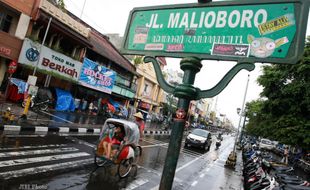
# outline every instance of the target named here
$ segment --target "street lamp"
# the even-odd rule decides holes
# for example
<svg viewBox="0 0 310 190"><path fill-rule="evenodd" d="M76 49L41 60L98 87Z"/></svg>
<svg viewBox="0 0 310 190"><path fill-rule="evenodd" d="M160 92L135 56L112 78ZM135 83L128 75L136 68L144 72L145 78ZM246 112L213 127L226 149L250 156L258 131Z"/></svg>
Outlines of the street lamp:
<svg viewBox="0 0 310 190"><path fill-rule="evenodd" d="M237 108L237 113L239 116L241 109L241 108Z"/></svg>
<svg viewBox="0 0 310 190"><path fill-rule="evenodd" d="M240 131L241 125L242 113L244 112L246 96L247 94L248 87L250 76L249 74L248 77L247 81L244 95L243 99L242 108L237 108L237 112L240 116L239 118L239 122L238 126L237 133L234 144L233 149L233 150L228 157L227 161L226 162L225 166L233 167L234 168L235 166L237 157L236 152L236 146L238 138Z"/></svg>
<svg viewBox="0 0 310 190"><path fill-rule="evenodd" d="M244 111L242 112L244 113L241 113L244 117L243 125L241 129L239 140L239 142L240 144L243 136L243 132L245 127L246 117L247 119L247 113L248 111L247 106Z"/></svg>

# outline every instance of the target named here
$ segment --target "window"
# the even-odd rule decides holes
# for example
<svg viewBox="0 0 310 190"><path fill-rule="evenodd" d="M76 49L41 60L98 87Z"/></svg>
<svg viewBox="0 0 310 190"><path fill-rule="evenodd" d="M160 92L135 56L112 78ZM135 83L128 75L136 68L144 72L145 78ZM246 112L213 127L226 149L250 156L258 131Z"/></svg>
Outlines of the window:
<svg viewBox="0 0 310 190"><path fill-rule="evenodd" d="M144 87L144 92L147 93L148 85L146 83Z"/></svg>
<svg viewBox="0 0 310 190"><path fill-rule="evenodd" d="M5 13L0 13L0 30L1 30L8 33L12 22L13 17Z"/></svg>

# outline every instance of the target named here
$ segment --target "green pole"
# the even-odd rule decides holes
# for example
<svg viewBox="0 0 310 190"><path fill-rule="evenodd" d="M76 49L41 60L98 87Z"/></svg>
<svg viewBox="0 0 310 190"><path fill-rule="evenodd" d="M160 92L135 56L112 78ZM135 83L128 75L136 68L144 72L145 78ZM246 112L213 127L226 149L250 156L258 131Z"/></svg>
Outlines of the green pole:
<svg viewBox="0 0 310 190"><path fill-rule="evenodd" d="M159 190L168 190L172 188L173 182L174 177L177 164L181 147L181 142L182 140L186 117L181 118L175 118L173 123L169 145L165 162L160 184ZM174 95L179 98L178 103L178 110L183 110L186 115L189 105L190 101L196 99L198 90L195 88L193 86L195 79L196 74L200 71L202 65L199 59L195 58L185 58L181 60L181 68L184 72L183 80L183 84L178 85L175 89Z"/></svg>
<svg viewBox="0 0 310 190"><path fill-rule="evenodd" d="M176 118L174 118L170 139L169 145L159 188L161 190L169 190L172 188L173 182L174 177L179 155L183 133L185 125L186 114L188 111L189 104L191 100L198 100L202 98L210 98L215 96L220 93L240 70L245 69L249 71L254 70L255 65L250 63L239 63L234 66L215 86L210 89L206 90L201 90L193 86L195 79L196 74L199 72L202 66L200 59L193 57L183 58L180 64L182 69L184 73L182 84L176 85L178 86L173 86L166 82L163 76L160 66L155 57L146 56L144 59L145 63L151 62L154 67L158 83L159 83L161 88L168 93L172 93L175 97L179 98L178 103L178 109L176 113Z"/></svg>

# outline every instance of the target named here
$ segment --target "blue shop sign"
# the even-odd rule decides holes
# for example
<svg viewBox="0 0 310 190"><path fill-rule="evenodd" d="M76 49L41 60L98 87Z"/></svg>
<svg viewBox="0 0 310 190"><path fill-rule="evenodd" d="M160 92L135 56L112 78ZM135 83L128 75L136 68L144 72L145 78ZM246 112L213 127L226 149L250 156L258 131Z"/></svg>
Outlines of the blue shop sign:
<svg viewBox="0 0 310 190"><path fill-rule="evenodd" d="M100 91L111 94L112 93L112 89L116 78L116 72L98 64L86 58L84 58L84 60L80 75L79 83L84 86Z"/></svg>

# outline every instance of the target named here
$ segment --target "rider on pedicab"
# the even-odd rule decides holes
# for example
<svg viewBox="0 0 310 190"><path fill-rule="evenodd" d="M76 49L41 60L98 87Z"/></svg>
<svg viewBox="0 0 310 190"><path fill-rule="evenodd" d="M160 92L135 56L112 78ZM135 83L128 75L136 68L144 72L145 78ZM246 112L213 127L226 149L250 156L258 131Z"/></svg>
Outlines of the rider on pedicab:
<svg viewBox="0 0 310 190"><path fill-rule="evenodd" d="M121 126L117 125L115 126L117 127L110 129L109 128L105 134L104 132L104 135L98 147L102 152L98 152L98 154L104 156L108 159L111 159L111 157L113 158L116 154L119 147L124 139L124 131Z"/></svg>

